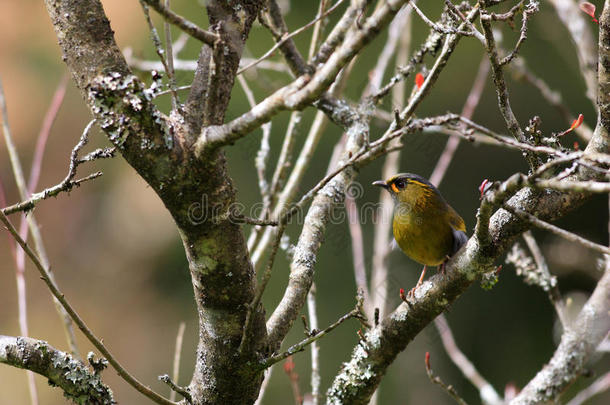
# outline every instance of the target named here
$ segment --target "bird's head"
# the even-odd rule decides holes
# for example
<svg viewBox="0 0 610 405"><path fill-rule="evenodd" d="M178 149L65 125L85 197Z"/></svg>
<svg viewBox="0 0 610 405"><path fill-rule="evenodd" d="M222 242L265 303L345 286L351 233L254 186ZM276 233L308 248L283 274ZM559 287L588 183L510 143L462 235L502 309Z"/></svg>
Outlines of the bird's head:
<svg viewBox="0 0 610 405"><path fill-rule="evenodd" d="M382 187L390 193L395 202L407 203L412 205L428 202L440 195L436 188L427 180L419 175L408 173L403 173L392 176L386 181L381 180L373 182L373 185Z"/></svg>

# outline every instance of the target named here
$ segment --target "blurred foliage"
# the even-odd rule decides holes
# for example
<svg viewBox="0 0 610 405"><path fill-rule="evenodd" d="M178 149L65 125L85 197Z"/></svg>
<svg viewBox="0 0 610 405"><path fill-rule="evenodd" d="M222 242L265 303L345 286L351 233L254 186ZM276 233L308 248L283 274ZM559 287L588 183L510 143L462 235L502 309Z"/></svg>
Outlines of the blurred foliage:
<svg viewBox="0 0 610 405"><path fill-rule="evenodd" d="M86 321L131 372L160 392L168 391L155 377L170 371L178 322L187 321L180 384L188 384L197 340L197 322L188 270L181 244L171 219L156 196L119 156L111 161L80 166L80 175L99 169L105 171L102 179L43 203L36 210L58 283ZM500 393L508 382L521 388L550 357L556 343L553 336L554 312L543 291L522 284L510 266L504 266L498 284L489 292L474 285L446 314L459 346ZM34 0L4 0L0 6L0 75L4 81L12 130L25 166L29 165L40 124L54 90L65 70L56 41L42 2ZM540 2L541 12L532 19L522 53L530 68L561 94L573 114L583 113L589 126L595 126L595 111L584 95L584 85L570 38L548 2ZM469 403L479 403L478 394L450 362L441 345L438 333L433 326L426 329L391 366L379 392L380 404L449 404L453 401L425 376L424 352L431 351L434 370L445 382L453 384ZM479 201L477 187L483 178L500 179L527 168L520 154L493 147L462 143L441 187L444 196L462 214L471 233ZM330 323L353 307L355 294L349 234L345 223L331 225L317 262L316 279L320 327ZM417 112L419 116L460 111L484 52L476 39L464 38L459 45L433 91ZM58 183L66 173L69 153L90 117L76 88L70 87L51 135L39 189ZM595 254L545 233L535 231L563 293L591 292L600 275ZM121 47L131 47L137 57L156 59L138 1L103 1ZM65 349L63 333L47 291L29 265L27 272L30 334ZM259 129L225 150L240 201L248 207L260 201L253 164L262 133ZM512 106L522 126L534 115L541 116L543 132L565 130L566 124L531 86L509 79ZM607 243L608 206L606 197L596 196L575 212L558 221L559 225L600 243ZM358 323L349 321L320 342L323 390L327 387L356 342ZM429 176L446 141L443 135L415 134L406 138L400 169ZM0 236L0 334L18 335L14 267L5 237ZM340 129L329 123L300 190L305 193L324 173L333 147L341 134ZM346 93L349 99L358 99L385 40L385 32L366 49L355 66ZM414 286L420 269L402 254L394 252L390 255L391 283L390 300L397 305L399 289ZM20 404L29 402L24 371L0 367L0 403ZM505 132L490 79L473 119L499 132ZM245 75L258 101L290 78L285 74L253 69ZM269 313L281 297L287 281L289 261L281 254L263 301ZM284 1L279 2L288 9L287 21L292 30L313 19L318 2ZM292 403L288 379L277 366L265 398L264 404ZM104 375L121 404L148 403L109 369ZM381 160L363 169L358 179L365 191L358 204L377 201L379 191L368 184L380 177ZM266 30L256 23L247 44L246 56L262 55L274 42ZM283 113L272 120L270 169L278 156L289 113ZM4 144L0 142L0 177L11 202L18 201ZM205 27L206 19L199 2L173 0L173 9ZM309 351L294 356L302 392L309 392ZM240 85L235 85L227 120L247 111L248 105ZM63 403L61 393L37 377L42 403ZM371 267L373 226L363 223L368 271ZM413 48L427 35L428 28L415 16L413 26ZM199 44L190 40L179 58L197 58ZM439 15L441 0L420 5L431 18ZM284 347L303 338L302 326L296 323ZM309 31L294 39L303 53L309 47ZM504 27L501 32L506 44L513 43L519 34ZM607 357L592 368L592 375L610 368ZM192 72L177 72L178 84L189 84ZM370 136L377 137L387 126L375 120ZM303 134L316 113L309 108L305 112ZM103 136L96 132L90 146L107 145ZM295 243L300 227L292 225L287 232ZM609 403L610 393L589 402L593 404ZM593 378L581 378L571 392L590 383ZM159 100L160 109L169 110L169 98ZM381 108L391 111L393 100L385 100ZM577 139L571 133L563 140L569 146ZM82 353L92 348L81 336ZM335 23L338 13L328 19ZM138 73L146 81L148 73Z"/></svg>

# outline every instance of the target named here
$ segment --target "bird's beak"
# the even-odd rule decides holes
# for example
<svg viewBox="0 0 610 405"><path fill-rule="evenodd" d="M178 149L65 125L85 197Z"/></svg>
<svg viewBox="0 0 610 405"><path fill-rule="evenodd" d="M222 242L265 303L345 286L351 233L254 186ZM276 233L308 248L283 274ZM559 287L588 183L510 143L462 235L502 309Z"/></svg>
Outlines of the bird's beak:
<svg viewBox="0 0 610 405"><path fill-rule="evenodd" d="M386 184L386 182L382 180L379 180L372 183L372 185L373 185L385 188L386 190L390 187Z"/></svg>

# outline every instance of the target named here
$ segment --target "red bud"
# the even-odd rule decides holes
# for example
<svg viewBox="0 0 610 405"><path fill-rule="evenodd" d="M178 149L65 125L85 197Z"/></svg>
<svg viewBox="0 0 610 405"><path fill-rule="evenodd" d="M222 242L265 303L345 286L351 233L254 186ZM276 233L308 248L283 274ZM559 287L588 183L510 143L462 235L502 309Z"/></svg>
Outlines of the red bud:
<svg viewBox="0 0 610 405"><path fill-rule="evenodd" d="M295 365L291 356L285 360L283 367L286 374L290 374L294 371Z"/></svg>
<svg viewBox="0 0 610 405"><path fill-rule="evenodd" d="M420 89L422 86L425 80L424 76L420 73L417 73L415 77L415 83L418 89Z"/></svg>
<svg viewBox="0 0 610 405"><path fill-rule="evenodd" d="M575 141L573 147L574 145L574 150L577 151L579 150L579 143Z"/></svg>
<svg viewBox="0 0 610 405"><path fill-rule="evenodd" d="M487 190L489 182L488 179L484 179L482 183L481 183L479 187L480 195L480 199L482 199L483 195Z"/></svg>
<svg viewBox="0 0 610 405"><path fill-rule="evenodd" d="M583 120L584 119L583 114L579 114L578 118L575 120L573 122L569 130L567 131L571 131L577 128L582 124Z"/></svg>
<svg viewBox="0 0 610 405"><path fill-rule="evenodd" d="M593 4L589 2L581 2L579 6L581 10L582 11L587 14L592 18L595 23L599 24L599 23L595 16L596 6Z"/></svg>
<svg viewBox="0 0 610 405"><path fill-rule="evenodd" d="M430 353L428 352L426 352L425 357L425 362L426 368L429 372L431 370L430 361Z"/></svg>

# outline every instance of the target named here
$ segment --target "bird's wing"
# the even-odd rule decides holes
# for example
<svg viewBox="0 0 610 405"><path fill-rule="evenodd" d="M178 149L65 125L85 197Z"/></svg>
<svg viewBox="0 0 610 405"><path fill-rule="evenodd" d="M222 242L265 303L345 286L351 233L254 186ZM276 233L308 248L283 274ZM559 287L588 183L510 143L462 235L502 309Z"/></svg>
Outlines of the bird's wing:
<svg viewBox="0 0 610 405"><path fill-rule="evenodd" d="M465 222L464 221L458 213L450 206L448 206L448 215L450 224L453 229L459 231L465 232L466 230Z"/></svg>
<svg viewBox="0 0 610 405"><path fill-rule="evenodd" d="M452 229L453 238L453 242L452 251L451 255L455 254L468 240L467 234L465 233L466 229L465 222L457 212L450 206L448 208L449 221Z"/></svg>
<svg viewBox="0 0 610 405"><path fill-rule="evenodd" d="M453 239L453 243L451 255L452 256L468 241L468 237L464 231L452 229Z"/></svg>

